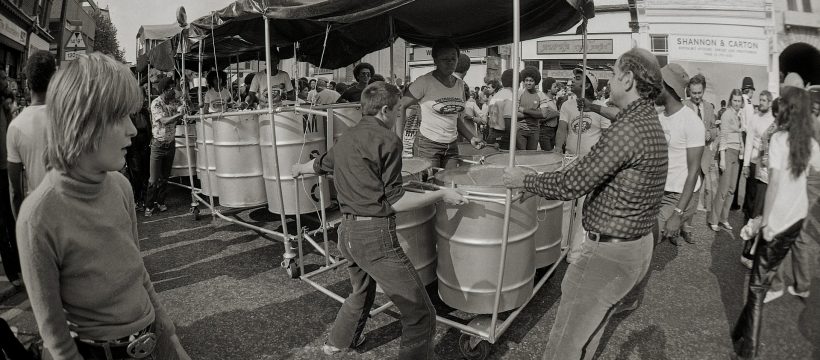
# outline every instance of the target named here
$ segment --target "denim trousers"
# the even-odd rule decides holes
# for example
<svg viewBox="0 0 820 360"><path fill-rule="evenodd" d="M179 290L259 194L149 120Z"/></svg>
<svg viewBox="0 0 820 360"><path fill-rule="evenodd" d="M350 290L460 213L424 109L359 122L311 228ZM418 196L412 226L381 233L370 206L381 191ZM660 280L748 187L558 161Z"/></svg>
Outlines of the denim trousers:
<svg viewBox="0 0 820 360"><path fill-rule="evenodd" d="M756 357L759 346L760 334L762 330L762 321L764 301L766 294L769 289L781 263L793 249L796 241L798 240L804 220L800 220L787 229L778 234L770 241L765 241L759 233L758 242L754 257L748 288L746 303L732 332L732 338L735 352L740 358L751 359Z"/></svg>
<svg viewBox="0 0 820 360"><path fill-rule="evenodd" d="M665 191L661 202L661 206L657 217L658 223L658 232L655 239L656 243L660 243L666 236L666 222L671 218L674 213L674 209L678 207L681 195L680 193ZM698 191L695 191L690 198L690 200L681 217L681 226L680 230L683 232L692 233L692 226L691 222L696 212L696 206L698 194Z"/></svg>
<svg viewBox="0 0 820 360"><path fill-rule="evenodd" d="M725 168L720 174L718 190L712 203L712 210L711 215L708 221L711 224L716 224L719 222L728 222L728 218L732 204L733 197L735 192L738 181L739 159L739 150L727 149L725 152Z"/></svg>
<svg viewBox="0 0 820 360"><path fill-rule="evenodd" d="M182 346L176 333L175 327L172 321L164 312L157 312L157 318L154 332L157 338L157 342L152 353L143 359L150 360L192 360ZM88 352L86 347L79 346L80 354L87 360L123 360L132 358L116 358L108 359L104 356L100 356L99 351L95 352Z"/></svg>
<svg viewBox="0 0 820 360"><path fill-rule="evenodd" d="M400 246L397 238L395 216L383 218L374 218L370 220L352 220L345 218L342 222L338 234L338 248L349 263L348 270L353 291L346 299L338 313L328 339L329 344L338 348L349 348L357 343L365 327L375 296L377 283L401 312L402 334L398 360L421 360L434 358L435 310L425 288L412 264Z"/></svg>
<svg viewBox="0 0 820 360"><path fill-rule="evenodd" d="M172 141L168 143L163 143L152 139L149 163L149 183L145 198L145 204L146 208L152 207L156 204L165 204L165 200L167 195L167 181L170 176L173 164L175 153L175 143Z"/></svg>
<svg viewBox="0 0 820 360"><path fill-rule="evenodd" d="M581 256L576 262L570 264L562 282L562 295L554 324L550 332L543 360L590 359L594 356L602 335L611 316L621 306L626 295L635 289L648 272L653 250L653 239L651 231L638 240L618 243L592 241L588 239L583 243Z"/></svg>
<svg viewBox="0 0 820 360"><path fill-rule="evenodd" d="M517 150L537 150L539 143L539 129L537 128L532 130L521 130L521 129L517 132L516 141Z"/></svg>
<svg viewBox="0 0 820 360"><path fill-rule="evenodd" d="M707 220L711 218L711 214L714 209L713 205L719 186L719 182L720 174L718 161L713 159L707 172L704 176L702 188L704 193L703 200L706 211L707 212L706 217Z"/></svg>
<svg viewBox="0 0 820 360"><path fill-rule="evenodd" d="M539 135L539 143L541 150L546 151L552 151L555 146L555 139L557 131L557 127L546 126L543 122L540 126Z"/></svg>
<svg viewBox="0 0 820 360"><path fill-rule="evenodd" d="M459 153L458 145L456 141L446 144L436 142L425 137L418 131L415 138L415 151L414 156L429 160L434 168L445 168L449 169L457 166Z"/></svg>

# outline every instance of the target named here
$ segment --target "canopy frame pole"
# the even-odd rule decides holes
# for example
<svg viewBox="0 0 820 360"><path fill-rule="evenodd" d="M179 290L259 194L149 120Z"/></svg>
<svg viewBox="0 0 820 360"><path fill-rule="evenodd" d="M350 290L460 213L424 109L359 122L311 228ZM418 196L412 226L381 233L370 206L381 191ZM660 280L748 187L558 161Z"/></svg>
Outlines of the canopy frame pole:
<svg viewBox="0 0 820 360"><path fill-rule="evenodd" d="M270 86L271 59L270 56L271 43L270 36L270 18L265 15L264 18L265 40L265 52L266 64L265 69L268 103L268 114L270 118L271 126L271 138L274 162L274 175L277 180L276 189L279 198L280 212L280 218L282 231L285 236L283 260L281 264L283 268L288 269L292 262L297 256L293 249L289 239L290 239L285 211L283 196L282 184L278 154L275 118L274 120L273 95Z"/></svg>
<svg viewBox="0 0 820 360"><path fill-rule="evenodd" d="M390 70L390 79L389 83L396 84L394 66L394 45L396 37L395 38L394 24L394 20L392 16L389 16L390 32L390 37L389 39L390 43L389 54L390 58L389 62Z"/></svg>
<svg viewBox="0 0 820 360"><path fill-rule="evenodd" d="M193 168L195 168L195 163L192 167L189 132L187 122L183 120L182 124L184 137L186 160L188 172L189 183L191 187L191 209L195 208L198 204L196 196L196 191L194 187L193 175ZM181 78L184 85L180 84L183 92L183 103L190 102L190 97L185 70L185 57L187 53L187 39L188 33L187 28L183 27L181 34L180 46L181 48ZM201 87L197 87L200 94L198 105L201 107ZM187 106L183 106L183 111L187 111ZM201 53L201 45L199 51ZM183 114L183 119L184 119L185 114Z"/></svg>
<svg viewBox="0 0 820 360"><path fill-rule="evenodd" d="M516 139L517 137L517 109L519 88L518 84L519 80L520 65L519 61L520 31L520 0L513 0L513 42L511 58L513 65L513 97L512 114L509 132L510 136L509 141L509 154L508 167L513 167L515 164L515 151L517 147ZM499 262L499 267L492 315L489 333L489 341L495 344L497 333L497 326L501 292L503 287L503 282L505 270L507 250L509 239L509 230L512 200L512 189L507 188L505 192L505 206L502 236L501 251Z"/></svg>

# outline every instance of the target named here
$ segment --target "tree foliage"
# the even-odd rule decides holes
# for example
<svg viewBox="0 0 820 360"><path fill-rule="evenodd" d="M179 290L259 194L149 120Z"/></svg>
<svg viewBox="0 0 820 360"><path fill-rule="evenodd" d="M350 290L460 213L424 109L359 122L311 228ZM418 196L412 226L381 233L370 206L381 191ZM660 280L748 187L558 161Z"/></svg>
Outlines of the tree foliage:
<svg viewBox="0 0 820 360"><path fill-rule="evenodd" d="M109 18L102 16L99 12L93 15L96 27L94 46L94 50L110 55L119 61L125 62L124 51L120 48L117 36L117 29L112 23Z"/></svg>

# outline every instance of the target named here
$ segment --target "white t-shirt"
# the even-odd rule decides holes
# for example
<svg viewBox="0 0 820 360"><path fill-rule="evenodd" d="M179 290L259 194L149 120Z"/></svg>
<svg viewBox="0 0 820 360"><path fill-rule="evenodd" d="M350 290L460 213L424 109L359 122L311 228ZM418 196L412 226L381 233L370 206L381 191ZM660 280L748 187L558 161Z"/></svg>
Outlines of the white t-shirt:
<svg viewBox="0 0 820 360"><path fill-rule="evenodd" d="M778 170L776 174L777 179L773 179L770 172L770 185L776 181L777 185L771 211L767 211L769 217L764 221L773 233L777 234L785 230L796 222L806 217L808 213L807 171L820 171L820 148L816 141L812 139L809 167L797 179L791 174L789 163L789 148L788 133L784 131L779 131L771 136L769 148L769 164L770 168Z"/></svg>
<svg viewBox="0 0 820 360"><path fill-rule="evenodd" d="M762 138L768 128L775 120L770 110L764 114L757 113L748 121L746 130L747 134L744 148L743 167L748 166L752 163L758 164L759 154L761 147Z"/></svg>
<svg viewBox="0 0 820 360"><path fill-rule="evenodd" d="M659 113L659 119L665 134L668 146L668 167L665 191L678 193L682 193L688 175L687 152L688 148L702 147L705 146L705 126L696 113L687 106L683 106L680 110L670 116L666 116L663 112ZM695 192L700 186L700 179L699 176L695 188ZM700 159L698 159L698 168L700 165Z"/></svg>
<svg viewBox="0 0 820 360"><path fill-rule="evenodd" d="M286 99L286 93L293 90L293 86L289 74L282 70L278 70L277 74L270 77L270 89L273 95L272 97L274 102L279 102ZM260 107L264 107L268 105L268 90L265 83L266 72L262 71L256 73L251 83L249 90L251 92L255 92L257 97L259 100Z"/></svg>
<svg viewBox="0 0 820 360"><path fill-rule="evenodd" d="M10 123L7 135L7 162L19 163L23 164L26 176L26 195L32 192L40 184L46 173L44 161L44 155L47 142L47 136L48 114L45 105L28 106Z"/></svg>
<svg viewBox="0 0 820 360"><path fill-rule="evenodd" d="M325 89L320 92L316 93L313 104L318 105L324 105L336 103L341 95L334 90Z"/></svg>
<svg viewBox="0 0 820 360"><path fill-rule="evenodd" d="M504 118L511 118L513 105L512 101L513 96L511 88L502 88L490 98L487 105L488 109L488 123L491 128L502 131L505 130L506 124L505 126Z"/></svg>
<svg viewBox="0 0 820 360"><path fill-rule="evenodd" d="M421 123L418 131L425 137L437 143L447 144L456 141L458 135L457 124L459 113L465 109L464 90L464 82L458 78L452 88L446 88L431 72L420 77L409 86L410 93L419 103L421 111Z"/></svg>
<svg viewBox="0 0 820 360"><path fill-rule="evenodd" d="M213 89L209 89L205 94L203 98L204 102L209 104L209 113L217 113L222 112L227 110L227 105L232 102L231 96L227 89L223 88L219 93Z"/></svg>
<svg viewBox="0 0 820 360"><path fill-rule="evenodd" d="M578 133L580 128L581 136L581 150L580 155L583 156L590 152L591 148L597 143L601 136L603 130L609 128L611 124L610 120L594 112L584 112L582 117L579 111L576 98L572 98L565 101L562 105L560 111L559 120L568 123L568 130L565 148L565 152L569 154L576 154L576 150L578 142ZM592 102L604 106L598 101Z"/></svg>

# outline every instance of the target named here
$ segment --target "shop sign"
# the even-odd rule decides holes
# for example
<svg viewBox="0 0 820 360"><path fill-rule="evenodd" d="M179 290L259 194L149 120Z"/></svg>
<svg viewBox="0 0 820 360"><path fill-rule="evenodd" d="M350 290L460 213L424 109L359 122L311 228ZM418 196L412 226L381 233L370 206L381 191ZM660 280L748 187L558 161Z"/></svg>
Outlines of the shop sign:
<svg viewBox="0 0 820 360"><path fill-rule="evenodd" d="M768 66L769 50L769 44L767 39L689 35L668 35L668 60L680 60L693 61Z"/></svg>
<svg viewBox="0 0 820 360"><path fill-rule="evenodd" d="M30 42L29 51L30 54L38 50L49 51L51 44L37 35L33 33L30 38Z"/></svg>
<svg viewBox="0 0 820 360"><path fill-rule="evenodd" d="M579 39L574 40L552 40L538 41L536 50L538 55L563 54L581 54L583 51L583 41ZM613 39L587 39L587 54L613 54Z"/></svg>
<svg viewBox="0 0 820 360"><path fill-rule="evenodd" d="M12 22L12 21L5 17L0 14L0 33L22 45L25 45L26 39L26 31Z"/></svg>
<svg viewBox="0 0 820 360"><path fill-rule="evenodd" d="M84 49L80 50L70 50L65 51L65 61L71 61L76 59L80 56L79 55L85 54L88 52Z"/></svg>
<svg viewBox="0 0 820 360"><path fill-rule="evenodd" d="M412 61L427 61L432 60L432 49L428 47L415 47L412 51ZM486 48L480 48L478 49L474 49L462 50L462 52L466 54L471 58L482 58L486 57Z"/></svg>

